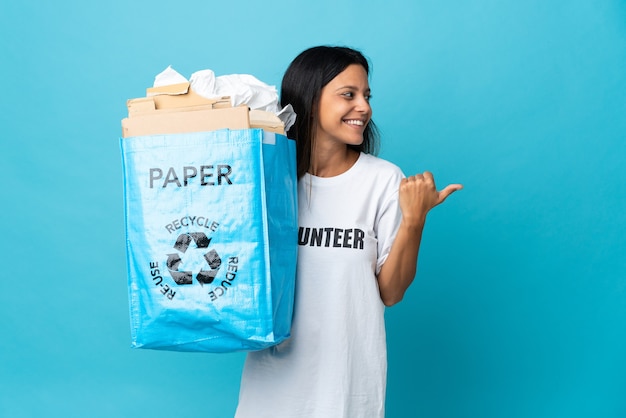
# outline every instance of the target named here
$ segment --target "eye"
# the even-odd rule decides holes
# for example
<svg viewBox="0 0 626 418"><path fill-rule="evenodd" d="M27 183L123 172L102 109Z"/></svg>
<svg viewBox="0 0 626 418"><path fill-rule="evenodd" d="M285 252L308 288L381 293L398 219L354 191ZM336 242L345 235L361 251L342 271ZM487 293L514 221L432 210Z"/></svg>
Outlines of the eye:
<svg viewBox="0 0 626 418"><path fill-rule="evenodd" d="M352 92L345 92L341 94L344 97L350 99L354 98L354 93Z"/></svg>

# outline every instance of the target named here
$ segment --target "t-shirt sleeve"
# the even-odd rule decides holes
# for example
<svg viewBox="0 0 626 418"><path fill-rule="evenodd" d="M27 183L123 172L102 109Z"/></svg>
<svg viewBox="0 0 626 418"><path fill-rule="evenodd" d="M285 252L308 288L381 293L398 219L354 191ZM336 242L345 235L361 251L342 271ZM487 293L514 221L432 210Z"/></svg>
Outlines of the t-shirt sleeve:
<svg viewBox="0 0 626 418"><path fill-rule="evenodd" d="M397 233L401 218L401 214L398 197L400 181L405 177L402 172L398 169L393 175L386 187L386 193L384 193L379 207L376 226L375 228L377 236L377 248L378 254L376 268L376 274L378 274L388 256L393 242Z"/></svg>

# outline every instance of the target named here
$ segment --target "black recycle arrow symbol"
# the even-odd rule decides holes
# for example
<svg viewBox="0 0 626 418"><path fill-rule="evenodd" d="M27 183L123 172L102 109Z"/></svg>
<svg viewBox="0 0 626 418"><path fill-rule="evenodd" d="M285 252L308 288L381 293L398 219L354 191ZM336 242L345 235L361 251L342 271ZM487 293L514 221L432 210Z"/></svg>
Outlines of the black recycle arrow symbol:
<svg viewBox="0 0 626 418"><path fill-rule="evenodd" d="M205 284L209 284L213 282L221 265L221 259L216 250L212 249L204 254L204 258L210 270L201 270L196 274L196 279L201 285ZM192 242L195 242L197 248L208 248L211 241L203 232L196 232L194 233L187 233L179 235L173 247L181 253L185 253ZM181 256L177 253L167 254L168 258L166 263L169 271L175 282L180 285L187 285L193 283L193 273L190 271L178 271L178 266L182 261Z"/></svg>

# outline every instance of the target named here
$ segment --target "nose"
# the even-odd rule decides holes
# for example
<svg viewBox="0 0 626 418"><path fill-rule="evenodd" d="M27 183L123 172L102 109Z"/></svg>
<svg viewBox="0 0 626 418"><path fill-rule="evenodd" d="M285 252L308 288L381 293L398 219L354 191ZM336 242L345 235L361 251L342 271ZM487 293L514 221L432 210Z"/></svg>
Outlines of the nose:
<svg viewBox="0 0 626 418"><path fill-rule="evenodd" d="M371 113L371 106L368 99L363 95L359 95L356 105L356 110L361 113Z"/></svg>

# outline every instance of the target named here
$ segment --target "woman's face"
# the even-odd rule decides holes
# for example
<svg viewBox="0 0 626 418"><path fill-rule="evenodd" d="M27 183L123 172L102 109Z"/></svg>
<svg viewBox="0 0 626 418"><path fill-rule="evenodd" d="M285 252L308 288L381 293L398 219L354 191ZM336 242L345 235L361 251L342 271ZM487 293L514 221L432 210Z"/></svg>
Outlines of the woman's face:
<svg viewBox="0 0 626 418"><path fill-rule="evenodd" d="M370 91L367 74L364 68L357 64L352 64L322 88L319 104L318 121L315 140L317 145L335 145L339 144L348 145L360 145L363 141L363 133L372 116L372 110L369 103Z"/></svg>

